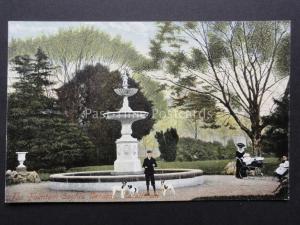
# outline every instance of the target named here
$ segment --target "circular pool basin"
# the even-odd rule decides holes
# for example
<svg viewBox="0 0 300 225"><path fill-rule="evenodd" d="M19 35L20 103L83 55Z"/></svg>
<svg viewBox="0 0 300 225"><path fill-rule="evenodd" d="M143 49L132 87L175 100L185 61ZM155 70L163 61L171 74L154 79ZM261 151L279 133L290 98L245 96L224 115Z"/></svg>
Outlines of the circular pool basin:
<svg viewBox="0 0 300 225"><path fill-rule="evenodd" d="M49 188L55 190L82 191L111 191L113 186L120 184L125 181L129 184L133 185L141 190L146 190L145 179L144 174L117 174L113 171L90 171L88 172L76 172L56 174L50 175ZM203 183L203 171L196 169L157 169L154 176L155 176L156 184L157 188L160 188L160 181L164 180L171 184L176 188L181 187L186 187L199 185Z"/></svg>

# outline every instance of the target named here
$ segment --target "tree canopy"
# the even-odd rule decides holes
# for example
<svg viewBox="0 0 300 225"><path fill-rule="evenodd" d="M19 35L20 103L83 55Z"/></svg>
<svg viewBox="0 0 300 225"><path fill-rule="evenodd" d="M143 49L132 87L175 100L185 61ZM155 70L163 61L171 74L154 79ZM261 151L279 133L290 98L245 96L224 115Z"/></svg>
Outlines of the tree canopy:
<svg viewBox="0 0 300 225"><path fill-rule="evenodd" d="M57 33L50 35L42 35L34 38L22 39L12 39L9 44L8 55L9 53L9 59L11 59L18 55L33 55L38 47L42 48L48 56L52 64L57 66L56 71L56 80L64 84L73 78L75 72L83 68L87 64L93 64L100 63L111 68L120 68L128 66L133 69L138 68L145 58L135 50L131 43L123 41L120 36L113 37L108 34L97 29L91 26L81 26L83 27L76 28L60 29Z"/></svg>
<svg viewBox="0 0 300 225"><path fill-rule="evenodd" d="M150 54L152 61L149 65L149 69L163 69L165 76L155 76L169 85L179 97L188 91L201 95L208 95L217 101L235 121L238 126L248 135L252 142L253 152L260 154L261 150L261 137L262 131L265 126L261 118L261 111L269 94L276 86L282 80L289 74L288 64L289 58L288 51L290 33L288 23L275 21L258 22L187 22L183 23L171 22L158 23L158 30L155 38L151 40ZM241 116L247 118L250 125L243 123Z"/></svg>
<svg viewBox="0 0 300 225"><path fill-rule="evenodd" d="M134 73L133 76L134 80L138 82L141 87L141 90L147 99L151 101L153 105L153 117L157 120L162 119L163 116L167 114L168 110L168 106L163 87L161 87L160 83L143 74L139 73Z"/></svg>

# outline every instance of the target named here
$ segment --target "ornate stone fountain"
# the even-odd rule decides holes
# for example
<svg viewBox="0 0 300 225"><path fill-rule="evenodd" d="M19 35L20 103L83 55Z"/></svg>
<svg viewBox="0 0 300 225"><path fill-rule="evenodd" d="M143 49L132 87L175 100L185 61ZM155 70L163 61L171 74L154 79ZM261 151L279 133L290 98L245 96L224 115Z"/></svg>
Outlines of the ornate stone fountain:
<svg viewBox="0 0 300 225"><path fill-rule="evenodd" d="M54 190L89 191L111 191L111 189L114 185L121 184L121 182L126 181L142 190L146 189L145 178L138 155L138 140L132 137L132 124L136 121L144 119L148 116L148 112L142 111L133 111L129 106L128 97L132 96L138 92L137 88L128 88L128 75L127 71L122 71L122 77L123 83L121 88L114 89L115 93L123 97L123 103L122 108L118 111L105 113L104 117L109 120L116 120L120 121L122 126L121 133L121 137L116 142L117 158L114 163L114 171L98 171L76 172L56 174L50 175L49 188ZM165 180L174 186L174 188L180 187L195 186L203 183L203 171L198 169L158 169L154 170L158 188L160 187L160 180Z"/></svg>
<svg viewBox="0 0 300 225"><path fill-rule="evenodd" d="M122 107L119 111L113 112L108 112L104 114L104 117L109 120L117 120L121 122L122 129L121 130L121 138L116 141L117 157L114 163L114 171L117 173L142 173L141 163L138 157L138 139L131 137L132 131L132 124L136 121L144 119L148 116L148 112L142 111L134 111L129 107L128 97L135 95L139 89L128 87L128 73L125 69L122 72L122 77L123 83L121 88L114 89L115 93L123 97L123 103Z"/></svg>

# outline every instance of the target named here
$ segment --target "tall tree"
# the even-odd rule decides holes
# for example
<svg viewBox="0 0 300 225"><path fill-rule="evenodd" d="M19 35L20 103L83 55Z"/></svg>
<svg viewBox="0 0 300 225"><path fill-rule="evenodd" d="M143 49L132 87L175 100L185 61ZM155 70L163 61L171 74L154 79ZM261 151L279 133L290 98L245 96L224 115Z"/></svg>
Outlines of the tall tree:
<svg viewBox="0 0 300 225"><path fill-rule="evenodd" d="M60 112L55 99L47 95L48 87L53 83L48 79L52 74L53 68L49 62L48 58L40 48L32 59L29 55L17 56L12 60L14 70L19 74L19 81L13 84L14 91L8 97L8 164L8 168L14 169L16 165L16 151L26 151L29 153L25 164L31 169L39 169L43 168L47 169L59 166L69 167L74 166L83 165L93 159L93 154L94 146L78 127L74 124L68 123L64 115Z"/></svg>
<svg viewBox="0 0 300 225"><path fill-rule="evenodd" d="M235 121L238 126L248 135L252 142L253 151L259 155L261 151L261 136L265 125L262 120L261 115L262 108L266 101L270 92L275 88L277 83L286 78L284 77L278 78L277 60L280 55L284 58L288 58L284 40L288 40L290 35L288 23L275 21L271 22L266 21L264 22L191 22L179 23L167 22L158 24L158 31L155 37L151 42L150 54L152 58L151 66L155 69L164 69L166 76L157 78L171 84L172 88L179 93L185 90L193 92L200 95L208 95L216 100L230 115ZM241 116L248 119L249 126L241 120ZM281 61L285 67L289 67L282 59Z"/></svg>
<svg viewBox="0 0 300 225"><path fill-rule="evenodd" d="M91 64L100 63L111 68L131 67L133 69L138 68L143 61L144 57L135 50L131 43L123 41L120 36L113 37L106 33L92 26L82 26L77 28L60 29L57 33L50 35L42 35L35 38L21 39L12 39L9 44L9 58L11 59L17 55L32 54L39 46L47 53L52 63L57 66L56 75L55 79L62 84L66 83L72 79L76 71L78 71L83 68L85 64Z"/></svg>
<svg viewBox="0 0 300 225"><path fill-rule="evenodd" d="M121 124L117 121L107 120L103 118L103 113L107 111L116 111L120 109L122 105L122 98L115 93L114 92L114 88L119 88L122 82L120 73L117 71L110 72L107 67L105 67L100 64L94 65L86 65L83 70L78 71L72 80L57 90L60 104L70 121L81 124L97 148L97 162L104 164L111 163L116 159L115 142L120 136ZM129 105L134 110L149 112L149 116L146 119L133 123L132 128L133 132L132 136L139 140L144 136L150 133L154 123L154 119L152 117L152 104L144 95L140 90L137 94L129 98ZM128 79L129 87L137 88L140 89L139 85L131 78Z"/></svg>

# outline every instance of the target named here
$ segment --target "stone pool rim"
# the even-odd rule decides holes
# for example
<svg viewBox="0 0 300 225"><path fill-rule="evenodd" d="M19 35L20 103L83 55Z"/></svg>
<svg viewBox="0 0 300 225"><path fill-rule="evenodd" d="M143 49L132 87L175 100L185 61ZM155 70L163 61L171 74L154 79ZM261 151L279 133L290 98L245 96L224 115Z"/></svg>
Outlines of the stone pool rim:
<svg viewBox="0 0 300 225"><path fill-rule="evenodd" d="M104 171L94 171L74 172L54 174L50 175L49 181L52 182L76 183L97 183L116 182L120 182L124 181L131 182L141 181L145 181L145 174L134 174L106 175L108 174L112 174L115 172L111 170L106 170ZM157 169L155 175L156 180L171 180L184 179L198 177L203 175L203 171L199 169ZM97 175L92 175L96 173ZM104 174L100 176L99 174Z"/></svg>

